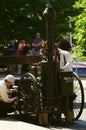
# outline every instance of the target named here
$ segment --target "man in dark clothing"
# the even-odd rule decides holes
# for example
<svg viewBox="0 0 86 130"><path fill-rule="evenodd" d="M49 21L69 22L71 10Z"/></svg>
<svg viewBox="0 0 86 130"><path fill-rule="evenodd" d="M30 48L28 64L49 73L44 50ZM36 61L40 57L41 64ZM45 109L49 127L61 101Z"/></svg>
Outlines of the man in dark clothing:
<svg viewBox="0 0 86 130"><path fill-rule="evenodd" d="M30 51L30 47L31 49L30 44L29 42L26 42L22 52L22 55L29 55Z"/></svg>
<svg viewBox="0 0 86 130"><path fill-rule="evenodd" d="M18 47L18 45L14 42L16 41L12 40L10 42L10 46L9 44L7 48L8 56L12 56L16 55Z"/></svg>
<svg viewBox="0 0 86 130"><path fill-rule="evenodd" d="M30 43L31 42L26 42L22 52L22 55L30 55L31 48ZM28 65L26 64L24 64L22 68L22 72L27 72L28 70Z"/></svg>

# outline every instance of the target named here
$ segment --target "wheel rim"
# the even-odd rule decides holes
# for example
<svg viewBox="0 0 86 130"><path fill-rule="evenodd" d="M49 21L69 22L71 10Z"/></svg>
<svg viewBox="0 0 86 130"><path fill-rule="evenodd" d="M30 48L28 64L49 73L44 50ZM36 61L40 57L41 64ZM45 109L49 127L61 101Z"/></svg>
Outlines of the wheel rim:
<svg viewBox="0 0 86 130"><path fill-rule="evenodd" d="M22 99L19 105L20 105L19 108L20 114L33 114L31 113L36 114L37 112L38 104L37 103L37 99L36 101L37 97L37 90L38 92L37 86L37 82L34 76L30 73L27 73L23 75L20 79L18 86L18 95L20 99Z"/></svg>
<svg viewBox="0 0 86 130"><path fill-rule="evenodd" d="M82 83L79 77L76 73L73 73L73 108L74 116L74 120L77 120L81 115L83 110L84 104L84 92Z"/></svg>

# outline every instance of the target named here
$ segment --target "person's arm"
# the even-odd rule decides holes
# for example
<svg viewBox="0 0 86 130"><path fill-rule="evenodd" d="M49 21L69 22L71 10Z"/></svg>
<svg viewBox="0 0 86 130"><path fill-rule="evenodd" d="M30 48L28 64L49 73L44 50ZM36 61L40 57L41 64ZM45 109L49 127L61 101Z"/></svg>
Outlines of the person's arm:
<svg viewBox="0 0 86 130"><path fill-rule="evenodd" d="M6 88L4 87L6 86L2 86L2 89L0 89L0 94L2 101L9 103L13 102L17 99L15 98L17 97L11 98L8 97L8 92Z"/></svg>
<svg viewBox="0 0 86 130"><path fill-rule="evenodd" d="M9 94L16 93L18 92L18 90L14 88L10 89L8 91Z"/></svg>
<svg viewBox="0 0 86 130"><path fill-rule="evenodd" d="M64 71L72 71L72 58L70 53L68 52L66 52L64 56L65 56L65 59L66 63L63 68Z"/></svg>
<svg viewBox="0 0 86 130"><path fill-rule="evenodd" d="M37 44L33 43L32 42L32 46L35 47L41 46L41 43L35 43Z"/></svg>
<svg viewBox="0 0 86 130"><path fill-rule="evenodd" d="M36 44L36 39L34 39L32 45L33 47L37 47L42 45L42 40L41 40L37 43Z"/></svg>

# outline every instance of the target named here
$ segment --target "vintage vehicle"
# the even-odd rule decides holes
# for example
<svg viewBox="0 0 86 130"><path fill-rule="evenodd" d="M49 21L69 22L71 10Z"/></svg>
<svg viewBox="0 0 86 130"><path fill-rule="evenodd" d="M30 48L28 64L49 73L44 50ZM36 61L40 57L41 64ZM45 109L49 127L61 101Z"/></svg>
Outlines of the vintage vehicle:
<svg viewBox="0 0 86 130"><path fill-rule="evenodd" d="M49 71L46 64L44 62L42 66L42 67L38 65L32 66L31 71L32 72L26 73L22 76L21 77L18 83L18 94L20 101L17 108L19 109L17 111L22 115L27 114L25 115L31 116L33 113L36 116L40 125L48 125L48 122L54 120L54 119L58 121L60 119L65 122L67 123L71 123L76 120L78 120L82 113L84 105L84 92L82 83L79 77L76 73L72 72L66 72L58 73L57 79L53 87L54 88L50 88L50 83L52 82L48 82L48 71ZM53 117L52 118L52 119L49 118Z"/></svg>

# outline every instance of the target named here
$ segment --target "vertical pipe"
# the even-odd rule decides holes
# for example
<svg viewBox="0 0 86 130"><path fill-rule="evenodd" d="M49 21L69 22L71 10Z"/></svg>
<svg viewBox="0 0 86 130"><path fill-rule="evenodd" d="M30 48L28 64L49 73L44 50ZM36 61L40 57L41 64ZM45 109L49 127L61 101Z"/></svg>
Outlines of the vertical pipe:
<svg viewBox="0 0 86 130"><path fill-rule="evenodd" d="M52 57L52 44L53 40L52 42L52 36L53 24L56 14L55 10L51 7L48 7L44 10L43 15L46 21L46 37L48 48L48 59L50 60L54 59Z"/></svg>

